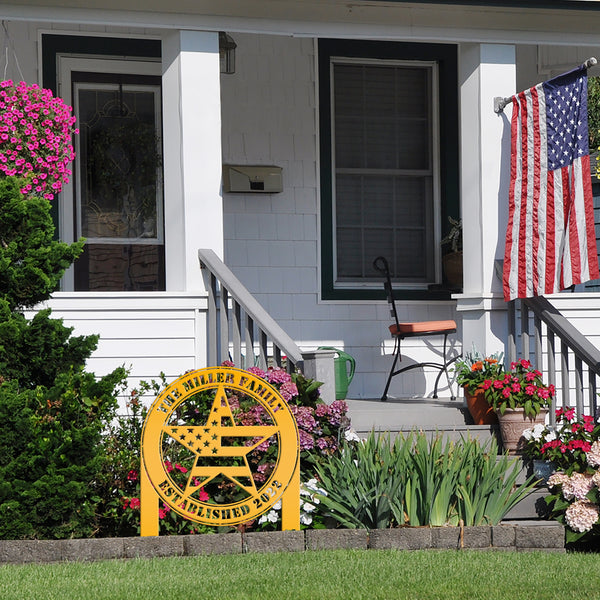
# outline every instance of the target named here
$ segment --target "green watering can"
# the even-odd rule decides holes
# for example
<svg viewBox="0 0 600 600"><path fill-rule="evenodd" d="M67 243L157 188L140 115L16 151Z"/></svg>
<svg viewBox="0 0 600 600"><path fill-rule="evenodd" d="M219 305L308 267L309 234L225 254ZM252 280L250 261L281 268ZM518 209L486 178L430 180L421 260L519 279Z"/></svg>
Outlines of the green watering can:
<svg viewBox="0 0 600 600"><path fill-rule="evenodd" d="M319 347L318 350L328 350L333 351L338 354L334 359L335 387L336 391L336 399L341 400L347 398L348 387L353 378L355 370L355 359L348 354L334 347Z"/></svg>

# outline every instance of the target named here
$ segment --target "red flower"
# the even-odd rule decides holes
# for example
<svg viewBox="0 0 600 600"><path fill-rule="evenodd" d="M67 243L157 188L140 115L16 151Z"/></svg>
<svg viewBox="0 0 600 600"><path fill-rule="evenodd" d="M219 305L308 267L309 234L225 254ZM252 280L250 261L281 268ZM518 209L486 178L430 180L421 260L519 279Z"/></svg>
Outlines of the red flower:
<svg viewBox="0 0 600 600"><path fill-rule="evenodd" d="M136 470L130 470L127 476L127 480L130 481L134 482L138 480L138 474Z"/></svg>
<svg viewBox="0 0 600 600"><path fill-rule="evenodd" d="M199 500L203 502L205 502L209 500L209 496L207 492L205 491L203 487L202 487L199 492L198 497Z"/></svg>
<svg viewBox="0 0 600 600"><path fill-rule="evenodd" d="M140 499L136 497L132 498L131 499L129 505L130 508L133 509L139 509L140 507Z"/></svg>

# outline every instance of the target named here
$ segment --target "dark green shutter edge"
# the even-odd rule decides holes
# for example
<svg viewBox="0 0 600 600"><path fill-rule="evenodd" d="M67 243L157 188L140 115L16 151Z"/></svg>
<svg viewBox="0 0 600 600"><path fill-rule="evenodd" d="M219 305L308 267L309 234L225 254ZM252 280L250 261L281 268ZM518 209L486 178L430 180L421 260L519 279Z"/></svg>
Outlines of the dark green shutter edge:
<svg viewBox="0 0 600 600"><path fill-rule="evenodd" d="M333 210L332 185L331 126L331 94L329 62L332 55L354 58L370 58L439 61L440 160L442 231L447 231L447 216L460 216L458 141L458 71L457 46L453 44L427 44L326 39L320 39L318 45L320 153L321 229L321 296L323 300L373 300L386 299L383 290L347 289L335 289L333 282ZM445 290L432 291L419 289L409 290L398 289L395 293L398 299L413 300L450 300L450 292Z"/></svg>

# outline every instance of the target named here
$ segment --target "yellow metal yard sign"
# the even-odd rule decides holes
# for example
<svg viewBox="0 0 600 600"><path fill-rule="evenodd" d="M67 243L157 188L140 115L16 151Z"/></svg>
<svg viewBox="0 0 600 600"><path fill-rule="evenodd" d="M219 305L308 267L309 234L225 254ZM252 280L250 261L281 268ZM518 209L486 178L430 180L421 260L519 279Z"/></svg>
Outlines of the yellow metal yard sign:
<svg viewBox="0 0 600 600"><path fill-rule="evenodd" d="M282 500L282 529L299 529L300 508L299 441L297 425L288 405L275 388L265 380L247 371L225 366L188 372L162 391L149 409L142 432L141 507L141 536L159 535L159 501L189 520L209 525L235 525L255 519ZM249 414L253 414L252 424L245 424L239 415Z"/></svg>

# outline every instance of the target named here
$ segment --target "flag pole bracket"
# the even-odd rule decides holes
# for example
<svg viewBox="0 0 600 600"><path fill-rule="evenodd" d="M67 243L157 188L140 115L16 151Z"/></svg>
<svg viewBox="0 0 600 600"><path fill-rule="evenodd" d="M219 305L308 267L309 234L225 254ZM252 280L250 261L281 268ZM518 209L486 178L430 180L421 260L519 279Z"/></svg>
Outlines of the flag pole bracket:
<svg viewBox="0 0 600 600"><path fill-rule="evenodd" d="M496 96L498 97L494 97L494 112L498 114L502 113L505 107L510 103L512 99L509 97L504 97Z"/></svg>
<svg viewBox="0 0 600 600"><path fill-rule="evenodd" d="M513 97L502 97L498 96L494 98L494 113L498 114L502 113L507 105L511 103ZM598 61L595 57L591 57L582 63L581 67L587 69L597 65Z"/></svg>

